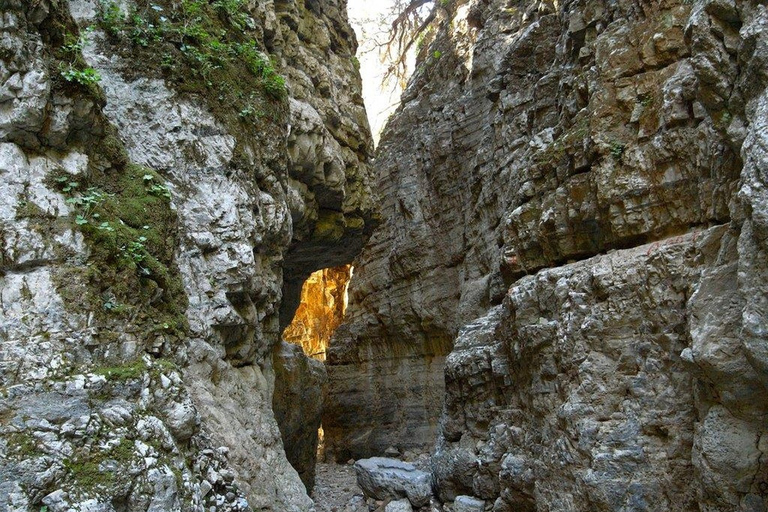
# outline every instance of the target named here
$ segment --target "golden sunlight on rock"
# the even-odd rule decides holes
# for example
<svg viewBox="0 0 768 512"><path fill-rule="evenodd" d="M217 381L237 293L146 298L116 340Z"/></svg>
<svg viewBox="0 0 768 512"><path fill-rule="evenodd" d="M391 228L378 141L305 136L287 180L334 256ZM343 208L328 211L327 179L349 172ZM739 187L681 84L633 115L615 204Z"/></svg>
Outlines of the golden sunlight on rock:
<svg viewBox="0 0 768 512"><path fill-rule="evenodd" d="M302 288L300 305L296 312L292 322L283 332L283 338L288 342L301 345L306 355L322 361L326 360L326 352L331 336L343 320L347 305L347 287L352 274L352 265L347 265L339 267L323 269L314 273L307 279Z"/></svg>

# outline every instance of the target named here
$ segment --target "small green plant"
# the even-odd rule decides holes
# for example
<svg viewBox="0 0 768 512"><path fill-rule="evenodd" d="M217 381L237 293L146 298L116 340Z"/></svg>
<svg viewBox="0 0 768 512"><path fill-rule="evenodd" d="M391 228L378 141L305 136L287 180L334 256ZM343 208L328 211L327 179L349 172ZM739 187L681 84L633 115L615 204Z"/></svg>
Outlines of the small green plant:
<svg viewBox="0 0 768 512"><path fill-rule="evenodd" d="M263 86L265 92L274 99L279 100L286 98L287 92L285 79L274 71L264 77Z"/></svg>
<svg viewBox="0 0 768 512"><path fill-rule="evenodd" d="M61 176L55 179L56 183L60 186L62 192L67 193L71 192L79 187L79 182L69 181L70 178L67 176Z"/></svg>
<svg viewBox="0 0 768 512"><path fill-rule="evenodd" d="M618 141L612 141L610 144L610 154L616 161L620 161L624 154L626 149L626 145Z"/></svg>
<svg viewBox="0 0 768 512"><path fill-rule="evenodd" d="M442 52L438 50L435 50L432 55L434 59L440 59L442 55Z"/></svg>
<svg viewBox="0 0 768 512"><path fill-rule="evenodd" d="M212 3L213 7L227 18L232 25L237 29L242 30L252 24L249 16L244 10L245 6L243 0L217 0Z"/></svg>
<svg viewBox="0 0 768 512"><path fill-rule="evenodd" d="M88 42L89 36L92 31L92 27L88 27L78 36L71 34L65 34L65 42L61 49L66 53L77 57L79 55Z"/></svg>
<svg viewBox="0 0 768 512"><path fill-rule="evenodd" d="M128 243L122 246L121 250L125 256L135 263L140 272L144 275L150 275L151 273L149 269L143 266L143 264L148 257L148 254L145 245L148 239L144 236L140 236L135 240Z"/></svg>
<svg viewBox="0 0 768 512"><path fill-rule="evenodd" d="M125 18L120 8L115 2L111 1L101 0L99 7L99 17L98 19L101 26L108 34L114 37L118 36L124 28L125 24Z"/></svg>
<svg viewBox="0 0 768 512"><path fill-rule="evenodd" d="M89 187L85 193L68 198L66 202L76 207L79 211L74 222L81 226L87 224L90 218L98 219L101 215L94 212L94 209L108 199L110 195L105 193L94 187ZM76 182L65 182L61 192L75 192L79 184ZM107 229L105 226L99 229ZM103 225L109 223L101 223Z"/></svg>
<svg viewBox="0 0 768 512"><path fill-rule="evenodd" d="M167 199L171 199L171 195L170 191L167 186L154 182L154 176L151 174L145 174L142 179L146 188L150 194L160 197L164 197Z"/></svg>
<svg viewBox="0 0 768 512"><path fill-rule="evenodd" d="M68 68L61 71L61 75L67 82L75 82L87 86L97 83L101 81L101 77L97 71L90 67L80 70L77 69L70 64Z"/></svg>
<svg viewBox="0 0 768 512"><path fill-rule="evenodd" d="M129 37L134 44L144 47L148 47L152 43L158 42L161 38L161 31L153 24L147 21L137 14L133 14L130 19L132 27L129 34Z"/></svg>

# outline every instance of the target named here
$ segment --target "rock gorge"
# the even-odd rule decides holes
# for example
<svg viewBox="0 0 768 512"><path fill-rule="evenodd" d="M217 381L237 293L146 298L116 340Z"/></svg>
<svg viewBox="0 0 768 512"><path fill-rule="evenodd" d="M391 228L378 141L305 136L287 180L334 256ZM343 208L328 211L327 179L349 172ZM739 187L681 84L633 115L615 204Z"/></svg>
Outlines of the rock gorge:
<svg viewBox="0 0 768 512"><path fill-rule="evenodd" d="M766 276L766 69L768 16L762 3L735 1L651 2L617 1L520 2L480 0L438 3L437 20L426 35L417 68L377 148L376 166L383 220L356 264L347 319L333 338L328 356L329 394L323 418L327 444L345 458L379 455L389 444L401 450L435 444L432 457L433 488L443 503L465 494L481 499L495 511L766 510L766 347L768 318Z"/></svg>
<svg viewBox="0 0 768 512"><path fill-rule="evenodd" d="M0 0L0 188L0 511L311 510L318 426L323 422L325 456L340 461L397 452L431 452L432 510L555 511L768 511L768 328L768 12L753 0L569 1L450 0L434 2L435 18L422 35L416 69L382 137L374 158L345 0L68 0ZM329 284L320 300L301 286L317 270L306 286ZM305 350L318 361L282 339L311 339ZM347 307L341 291L354 260Z"/></svg>

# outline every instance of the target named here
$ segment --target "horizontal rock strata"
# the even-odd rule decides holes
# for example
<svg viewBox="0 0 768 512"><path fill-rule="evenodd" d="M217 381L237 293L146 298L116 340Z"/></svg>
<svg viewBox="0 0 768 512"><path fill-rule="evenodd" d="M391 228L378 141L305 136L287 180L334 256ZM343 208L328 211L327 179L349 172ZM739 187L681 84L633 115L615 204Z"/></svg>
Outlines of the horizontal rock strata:
<svg viewBox="0 0 768 512"><path fill-rule="evenodd" d="M425 41L414 76L384 134L377 159L383 201L382 224L364 250L351 289L349 319L334 339L329 360L330 410L355 409L356 415L338 416L329 443L348 453L378 453L391 443L428 442L440 415L420 397L446 395L433 464L439 498L450 501L463 494L492 503L495 511L558 510L761 510L768 505L764 493L766 345L765 196L766 13L754 2L672 1L650 4L577 0L563 3L478 0L438 4L436 20ZM448 352L444 373L432 369ZM397 427L409 421L410 437Z"/></svg>

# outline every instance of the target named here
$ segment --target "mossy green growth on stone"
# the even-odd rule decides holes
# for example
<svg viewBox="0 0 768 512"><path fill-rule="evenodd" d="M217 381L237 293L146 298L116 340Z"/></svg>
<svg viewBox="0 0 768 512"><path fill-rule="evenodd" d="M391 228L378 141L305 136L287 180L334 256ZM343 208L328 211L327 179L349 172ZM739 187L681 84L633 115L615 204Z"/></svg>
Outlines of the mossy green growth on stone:
<svg viewBox="0 0 768 512"><path fill-rule="evenodd" d="M146 364L143 360L139 359L135 361L130 361L120 365L100 367L94 369L93 373L97 375L102 375L109 381L125 381L138 379L143 377L144 373L148 368Z"/></svg>
<svg viewBox="0 0 768 512"><path fill-rule="evenodd" d="M18 199L15 216L17 220L26 219L50 219L51 216L47 214L36 204L33 201L20 197Z"/></svg>
<svg viewBox="0 0 768 512"><path fill-rule="evenodd" d="M136 456L133 447L133 442L123 437L117 444L113 443L106 449L94 447L88 451L84 450L65 460L64 464L68 476L78 488L88 492L100 489L110 491L117 481L125 481L131 477L126 470ZM112 461L109 465L104 463Z"/></svg>
<svg viewBox="0 0 768 512"><path fill-rule="evenodd" d="M64 266L59 273L59 291L72 308L95 313L105 327L102 331L118 334L121 330L108 327L134 326L140 330L134 334L145 340L156 335L184 337L187 327L185 312L187 301L180 275L173 258L177 243L177 217L170 204L170 191L161 176L151 169L131 164L122 164L124 152L119 149L119 140L107 137L107 143L114 166L103 170L94 169L89 176L76 178L65 174L53 175L49 184L63 193L73 210L72 221L84 235L90 249L89 265ZM104 150L104 143L95 150Z"/></svg>
<svg viewBox="0 0 768 512"><path fill-rule="evenodd" d="M102 0L100 4L99 25L107 34L115 52L124 57L125 73L146 76L154 71L178 92L203 100L211 112L238 140L251 137L272 123L281 125L287 113L286 103L287 91L285 80L278 72L273 61L255 40L258 35L247 2L243 0L137 0L131 12L122 12L116 3L110 0ZM131 70L131 63L140 63L140 67Z"/></svg>
<svg viewBox="0 0 768 512"><path fill-rule="evenodd" d="M105 100L102 90L98 87L98 83L101 79L97 71L88 65L82 55L82 49L87 42L90 34L88 30L80 30L72 18L66 2L53 3L50 13L39 26L41 38L50 51L46 56L48 64L48 68L54 90L69 95L75 95L88 96L100 103Z"/></svg>
<svg viewBox="0 0 768 512"><path fill-rule="evenodd" d="M31 458L44 455L44 453L38 448L36 440L29 432L22 431L9 434L5 437L8 448L7 452L10 457L22 460L27 460Z"/></svg>
<svg viewBox="0 0 768 512"><path fill-rule="evenodd" d="M77 484L81 488L87 491L90 491L100 486L106 489L113 485L115 477L114 471L101 471L99 461L89 460L76 460L65 461L65 467L71 477Z"/></svg>
<svg viewBox="0 0 768 512"><path fill-rule="evenodd" d="M138 359L115 365L98 367L93 369L91 373L104 376L108 381L121 382L143 378L145 372L149 372L150 377L157 379L163 373L178 371L178 365L167 359L159 358L152 361L150 366L142 359Z"/></svg>

